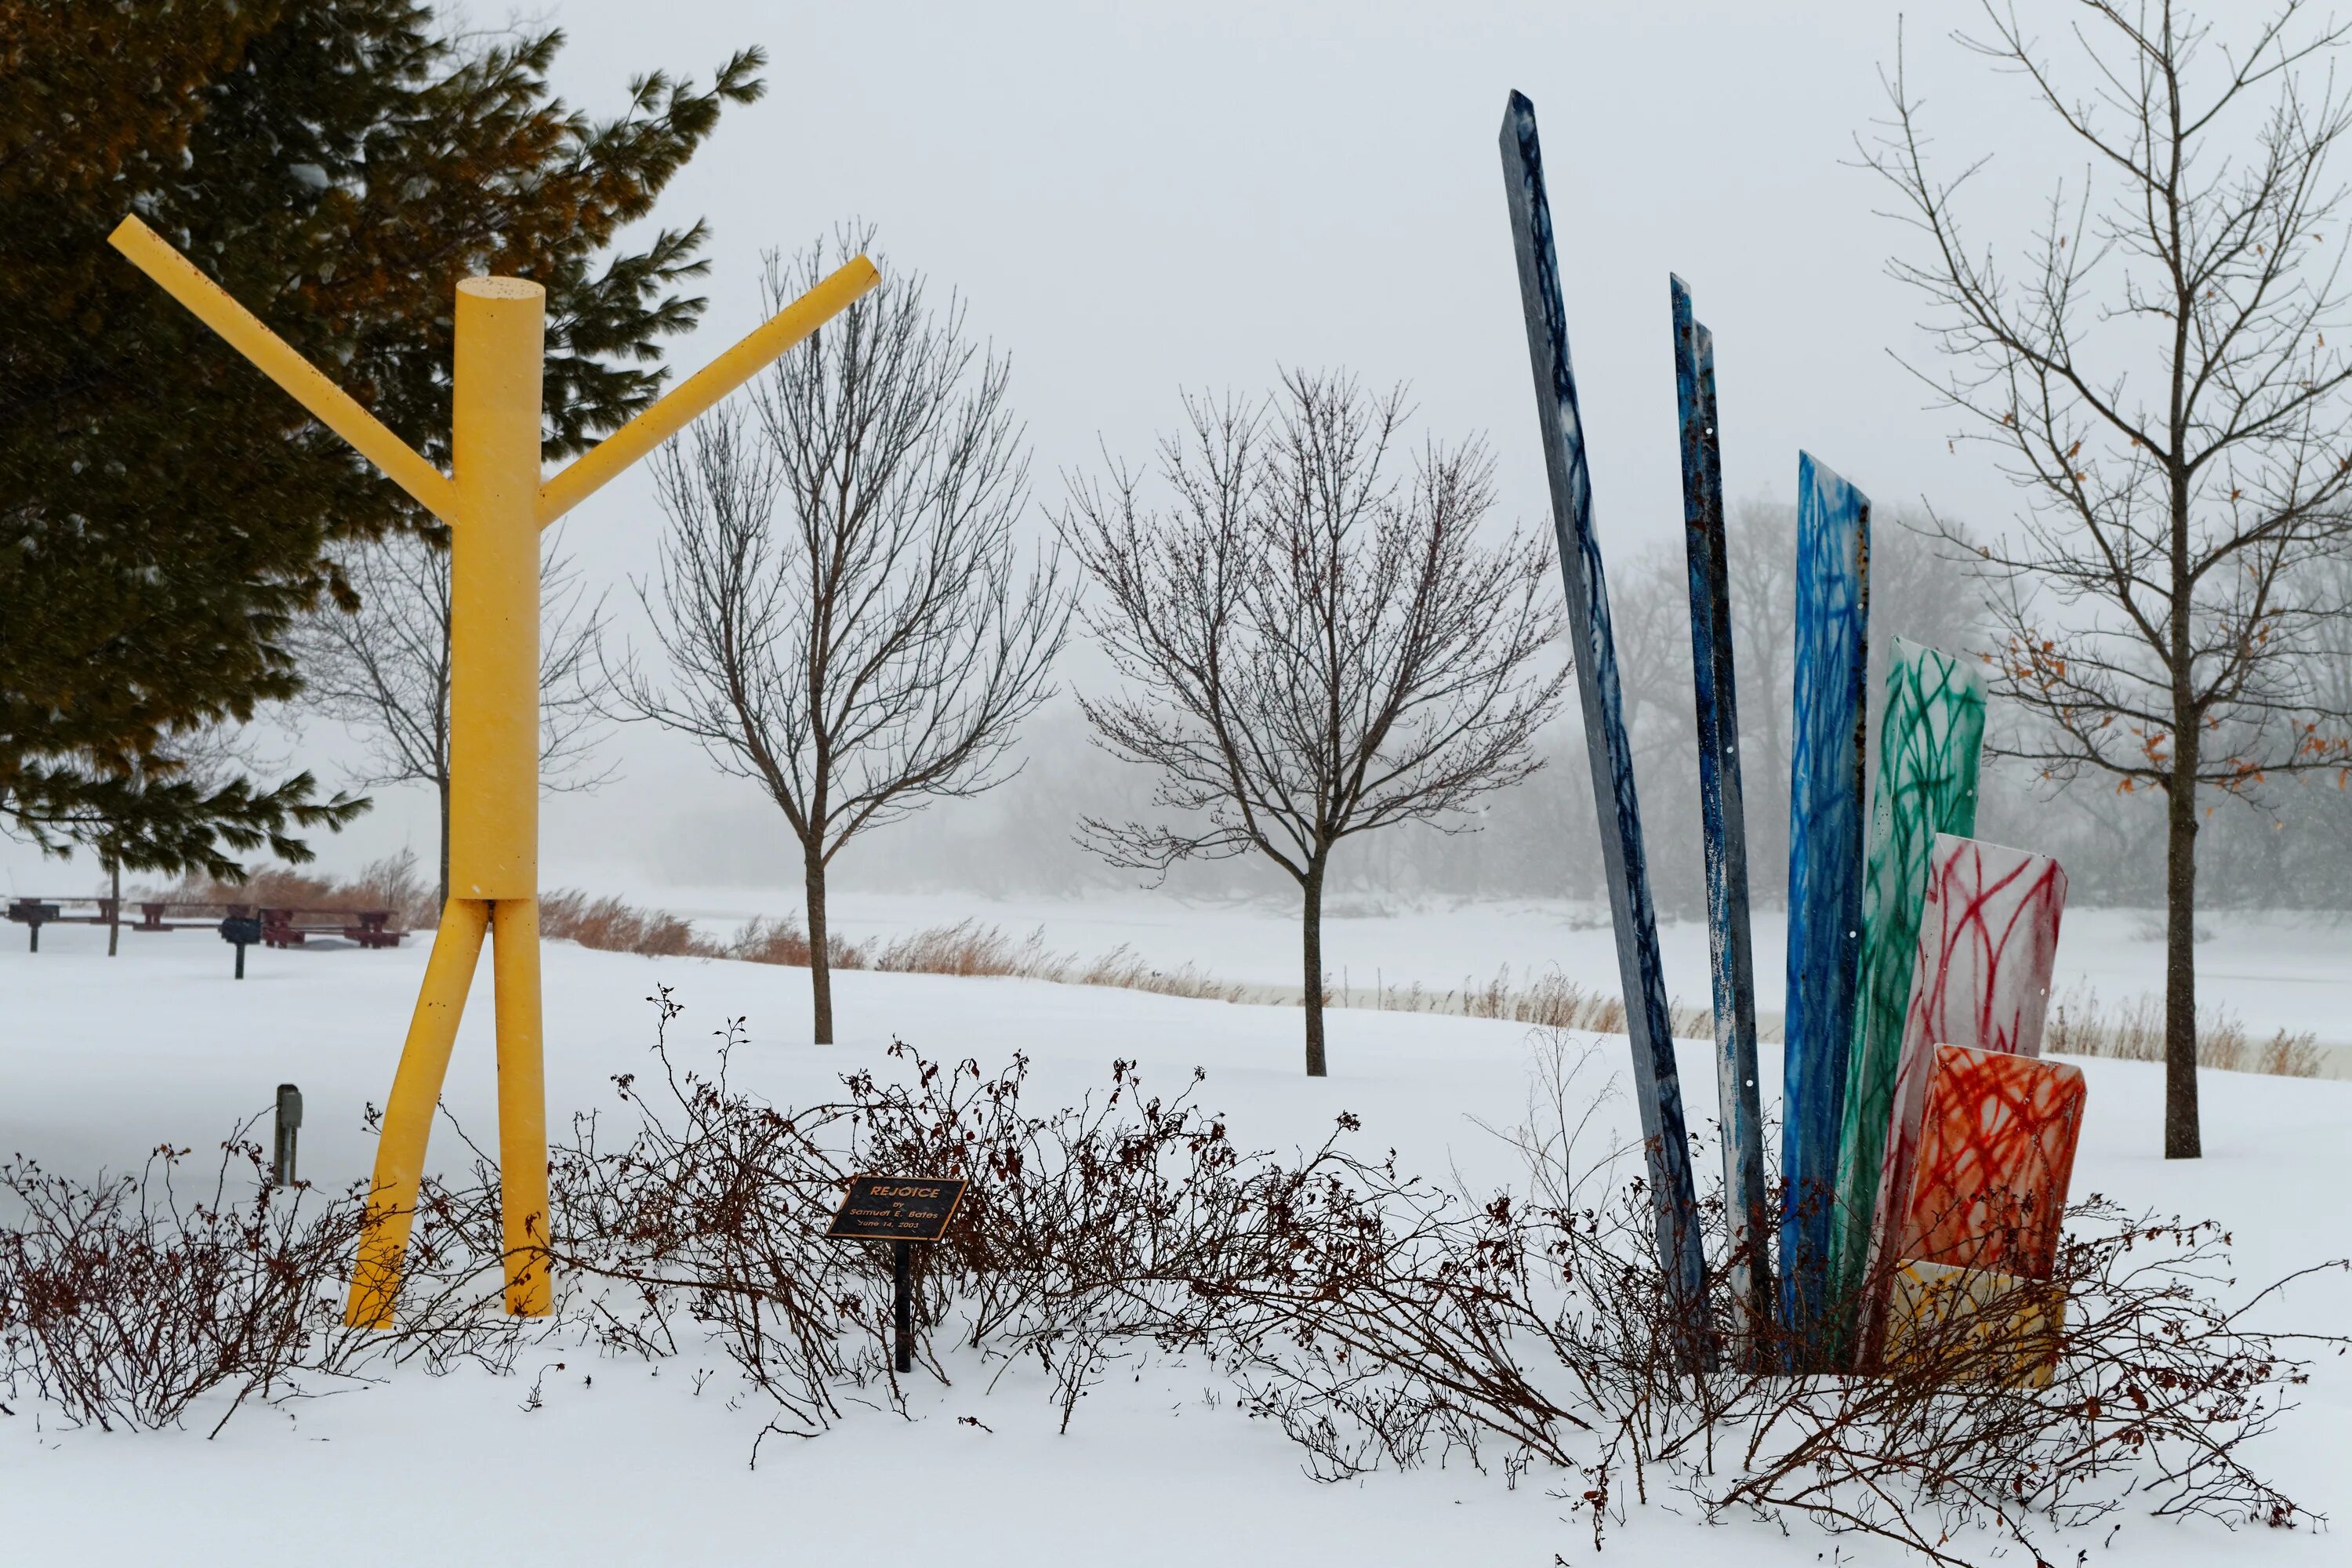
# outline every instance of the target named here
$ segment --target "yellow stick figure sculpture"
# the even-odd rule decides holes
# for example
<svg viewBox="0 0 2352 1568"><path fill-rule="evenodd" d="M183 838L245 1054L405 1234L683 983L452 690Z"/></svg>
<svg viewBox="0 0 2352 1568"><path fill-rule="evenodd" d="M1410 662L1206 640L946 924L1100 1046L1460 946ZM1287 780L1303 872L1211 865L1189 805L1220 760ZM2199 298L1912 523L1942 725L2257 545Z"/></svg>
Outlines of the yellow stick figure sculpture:
<svg viewBox="0 0 2352 1568"><path fill-rule="evenodd" d="M540 531L879 282L870 261L859 256L549 480L541 481L544 289L527 279L469 277L457 285L452 476L441 474L134 216L111 234L111 244L452 530L449 891L385 1111L345 1321L355 1326L389 1327L435 1111L485 932L492 938L506 1310L536 1317L551 1310L538 893Z"/></svg>

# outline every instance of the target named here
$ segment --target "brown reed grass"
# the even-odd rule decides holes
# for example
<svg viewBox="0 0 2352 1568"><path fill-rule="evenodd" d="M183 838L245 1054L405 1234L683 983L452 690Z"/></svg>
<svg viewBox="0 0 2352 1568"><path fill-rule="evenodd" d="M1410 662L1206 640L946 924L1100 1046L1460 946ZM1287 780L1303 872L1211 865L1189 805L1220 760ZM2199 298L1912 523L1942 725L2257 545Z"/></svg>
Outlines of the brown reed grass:
<svg viewBox="0 0 2352 1568"><path fill-rule="evenodd" d="M996 925L969 919L863 945L835 937L830 942L834 969L1029 979L1127 989L1185 998L1297 1005L1287 992L1217 980L1188 963L1170 970L1152 965L1123 944L1090 960L1046 947L1041 927L1020 938ZM812 955L804 929L793 917L754 918L725 942L703 935L683 917L576 889L559 889L541 896L541 933L593 949L661 957L696 957L806 967ZM1483 983L1466 975L1459 988L1435 989L1418 984L1327 991L1326 1005L1482 1018L1595 1033L1623 1033L1626 1023L1622 998L1549 970L1518 986L1507 964ZM391 909L404 930L429 930L437 924L438 909L412 854L404 851L368 864L345 879L273 865L257 869L241 885L189 876L164 889L133 891L132 898L320 909ZM2045 1052L2147 1062L2164 1059L2163 1002L2153 993L2105 1004L2095 990L2079 985L2053 1003L2042 1043ZM2251 1036L2242 1021L2221 1008L2204 1007L2198 1019L2200 1066L2224 1070L2302 1078L2327 1077L2327 1058L2313 1032L2277 1031L2265 1039ZM1669 1020L1676 1038L1712 1038L1709 1009L1672 1002ZM1768 1023L1759 1039L1771 1043L1780 1033Z"/></svg>
<svg viewBox="0 0 2352 1568"><path fill-rule="evenodd" d="M425 931L437 926L439 910L435 888L424 878L414 853L404 850L365 864L355 877L340 878L274 865L258 868L243 883L228 883L193 872L164 887L138 887L125 892L126 902L149 900L180 902L312 910L390 910L397 928Z"/></svg>
<svg viewBox="0 0 2352 1568"><path fill-rule="evenodd" d="M840 970L1033 979L1062 984L1103 985L1189 998L1240 1002L1245 987L1212 979L1188 964L1171 970L1154 967L1122 945L1090 960L1046 947L1041 929L1018 938L996 925L968 919L951 925L925 928L877 943L856 944L835 936L830 942L832 967ZM635 952L649 956L722 959L798 967L807 967L812 951L803 927L792 917L753 919L725 942L699 934L687 920L661 910L637 908L615 897L593 898L578 889L560 889L541 897L541 933L598 950Z"/></svg>
<svg viewBox="0 0 2352 1568"><path fill-rule="evenodd" d="M1466 976L1459 988L1440 991L1425 987L1417 982L1404 986L1375 985L1366 1000L1376 1010L1425 1013L1517 1022L1546 1027L1601 1033L1623 1033L1627 1016L1622 998L1609 992L1586 987L1554 968L1542 973L1523 987L1513 987L1511 968L1507 963L1484 984ZM1713 1015L1708 1009L1669 1001L1669 1018L1672 1034L1677 1038L1712 1038ZM1353 993L1341 992L1337 1005L1355 1005Z"/></svg>
<svg viewBox="0 0 2352 1568"><path fill-rule="evenodd" d="M2163 998L2147 993L2118 1003L2103 1005L2095 989L2077 985L2052 1005L2042 1044L2044 1052L2158 1063L2166 1058ZM2197 1025L2199 1066L2225 1070L2303 1078L2326 1077L2326 1058L2314 1033L2278 1030L2266 1040L2251 1037L2242 1021L2225 1010L2209 1006L2199 1008Z"/></svg>

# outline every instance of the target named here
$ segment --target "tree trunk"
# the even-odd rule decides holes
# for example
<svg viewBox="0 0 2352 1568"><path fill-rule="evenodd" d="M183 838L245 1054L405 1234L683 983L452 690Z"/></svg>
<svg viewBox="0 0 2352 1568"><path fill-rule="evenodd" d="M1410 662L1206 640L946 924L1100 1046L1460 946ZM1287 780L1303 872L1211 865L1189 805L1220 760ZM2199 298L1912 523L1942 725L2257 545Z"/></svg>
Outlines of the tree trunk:
<svg viewBox="0 0 2352 1568"><path fill-rule="evenodd" d="M821 854L812 850L804 855L806 922L811 952L810 964L814 1009L814 1042L819 1045L834 1044L829 944L826 910L825 867Z"/></svg>
<svg viewBox="0 0 2352 1568"><path fill-rule="evenodd" d="M120 858L110 858L109 863L110 900L108 908L109 921L108 955L110 959L118 954L121 904L121 884Z"/></svg>
<svg viewBox="0 0 2352 1568"><path fill-rule="evenodd" d="M1320 923L1325 858L1319 855L1310 861L1303 885L1304 903L1303 917L1304 977L1303 1002L1306 1022L1306 1072L1310 1077L1328 1076L1324 1022L1324 991Z"/></svg>
<svg viewBox="0 0 2352 1568"><path fill-rule="evenodd" d="M2167 1159L2189 1159L2201 1156L2196 1036L2195 944L2198 735L2193 723L2179 727L2168 805L2165 1150Z"/></svg>
<svg viewBox="0 0 2352 1568"><path fill-rule="evenodd" d="M437 781L439 810L438 897L438 905L446 910L450 893L449 859L450 836L450 784L446 774Z"/></svg>

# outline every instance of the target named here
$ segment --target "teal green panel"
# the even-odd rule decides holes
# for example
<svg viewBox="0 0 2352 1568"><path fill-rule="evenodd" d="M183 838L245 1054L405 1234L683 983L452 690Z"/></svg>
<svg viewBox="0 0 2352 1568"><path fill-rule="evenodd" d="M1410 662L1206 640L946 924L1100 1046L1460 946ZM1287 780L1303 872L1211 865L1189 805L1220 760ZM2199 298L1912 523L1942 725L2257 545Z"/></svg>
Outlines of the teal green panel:
<svg viewBox="0 0 2352 1568"><path fill-rule="evenodd" d="M1974 831L1985 702L1981 677L1974 665L1895 637L1893 641L1865 865L1858 994L1843 1100L1835 1214L1831 1247L1832 1301L1849 1301L1861 1286L1916 963L1917 938L1932 848L1937 833L1969 837Z"/></svg>

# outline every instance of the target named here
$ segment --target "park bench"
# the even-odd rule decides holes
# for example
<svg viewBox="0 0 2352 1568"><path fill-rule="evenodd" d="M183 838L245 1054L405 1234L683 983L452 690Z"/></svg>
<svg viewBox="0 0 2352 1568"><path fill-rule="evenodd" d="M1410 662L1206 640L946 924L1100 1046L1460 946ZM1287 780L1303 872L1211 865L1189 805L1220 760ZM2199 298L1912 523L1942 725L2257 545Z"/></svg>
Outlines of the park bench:
<svg viewBox="0 0 2352 1568"><path fill-rule="evenodd" d="M393 911L382 910L311 910L263 907L258 910L264 945L280 948L304 945L307 938L321 934L340 937L368 948L397 946L406 932L390 927Z"/></svg>

